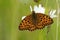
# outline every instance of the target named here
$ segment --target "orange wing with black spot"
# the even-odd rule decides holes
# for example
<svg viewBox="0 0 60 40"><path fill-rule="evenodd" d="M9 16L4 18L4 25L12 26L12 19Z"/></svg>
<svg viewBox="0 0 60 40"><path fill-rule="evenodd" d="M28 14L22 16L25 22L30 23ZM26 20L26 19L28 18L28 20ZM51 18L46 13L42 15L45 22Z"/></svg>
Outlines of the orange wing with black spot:
<svg viewBox="0 0 60 40"><path fill-rule="evenodd" d="M48 25L52 24L53 23L53 19L51 18L47 15L39 13L35 14L37 15L37 21L38 19L37 23L37 27L36 25L37 29L41 29Z"/></svg>
<svg viewBox="0 0 60 40"><path fill-rule="evenodd" d="M22 21L19 26L19 29L22 30L30 30L31 31L36 29L35 25L33 25L32 18L30 14L29 16L28 16L22 20Z"/></svg>
<svg viewBox="0 0 60 40"><path fill-rule="evenodd" d="M23 19L19 26L19 30L27 30L32 31L37 29L41 29L48 25L52 24L53 22L52 18L51 18L47 15L39 13L36 13L36 23L32 22L35 20L32 20L32 14L27 16L27 17Z"/></svg>

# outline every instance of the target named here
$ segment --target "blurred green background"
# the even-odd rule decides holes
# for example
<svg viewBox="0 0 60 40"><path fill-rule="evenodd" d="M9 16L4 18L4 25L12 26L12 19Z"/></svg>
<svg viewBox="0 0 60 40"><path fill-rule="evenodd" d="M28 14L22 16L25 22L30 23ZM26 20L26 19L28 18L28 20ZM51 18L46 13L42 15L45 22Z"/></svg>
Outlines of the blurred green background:
<svg viewBox="0 0 60 40"><path fill-rule="evenodd" d="M60 0L39 0L39 2L37 3L33 1L35 0L0 0L0 40L60 40L59 36L60 38L60 24L59 26L60 22L59 16L60 14L59 15L60 6ZM44 13L48 14L49 10L52 9L56 9L57 10L56 15L57 13L58 17L53 19L54 21L54 22L51 26L49 33L47 35L47 27L44 28L44 29L32 31L33 32L29 31L24 30L26 31L20 31L18 28L19 25L21 21L21 17L24 16L25 16L31 13L29 6L30 8L30 4L33 8L34 5L38 5L40 3L46 8L46 12ZM58 11L58 9L59 9L59 10Z"/></svg>

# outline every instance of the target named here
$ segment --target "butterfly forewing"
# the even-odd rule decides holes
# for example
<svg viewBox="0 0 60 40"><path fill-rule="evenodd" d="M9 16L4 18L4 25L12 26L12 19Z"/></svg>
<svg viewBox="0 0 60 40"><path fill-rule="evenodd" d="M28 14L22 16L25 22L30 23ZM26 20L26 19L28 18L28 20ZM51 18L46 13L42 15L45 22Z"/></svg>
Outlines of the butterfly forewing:
<svg viewBox="0 0 60 40"><path fill-rule="evenodd" d="M28 15L27 17L23 19L19 26L19 29L22 30L31 30L29 31L35 30L36 27L35 26L32 21L32 15Z"/></svg>

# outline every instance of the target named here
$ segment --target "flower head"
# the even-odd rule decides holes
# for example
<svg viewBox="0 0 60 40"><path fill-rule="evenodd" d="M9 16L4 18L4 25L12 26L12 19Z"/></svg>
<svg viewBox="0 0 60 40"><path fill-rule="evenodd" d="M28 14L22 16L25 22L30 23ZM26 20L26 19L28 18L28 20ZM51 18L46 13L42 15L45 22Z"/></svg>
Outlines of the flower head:
<svg viewBox="0 0 60 40"><path fill-rule="evenodd" d="M41 6L43 5L39 4L39 6L35 5L33 10L31 4L30 7L31 12L34 11L36 12L34 13L43 13L44 15L45 11L45 8ZM49 12L49 16L52 18L57 17L57 15L55 15L56 10L52 10ZM26 16L23 16L22 19L23 20Z"/></svg>
<svg viewBox="0 0 60 40"><path fill-rule="evenodd" d="M35 5L34 8L34 9L33 11L31 5L30 8L31 12L34 11L36 12L34 13L43 13L44 15L45 11L45 8L41 6L43 5L39 4L39 6Z"/></svg>
<svg viewBox="0 0 60 40"><path fill-rule="evenodd" d="M54 14L57 12L55 11L57 10L51 10L49 14L50 17L53 18L58 16Z"/></svg>

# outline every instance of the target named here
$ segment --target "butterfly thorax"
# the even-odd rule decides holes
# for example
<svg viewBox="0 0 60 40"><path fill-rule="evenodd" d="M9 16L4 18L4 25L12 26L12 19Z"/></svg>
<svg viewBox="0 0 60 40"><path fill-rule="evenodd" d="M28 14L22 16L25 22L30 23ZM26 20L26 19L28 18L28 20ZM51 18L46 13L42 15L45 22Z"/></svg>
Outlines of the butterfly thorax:
<svg viewBox="0 0 60 40"><path fill-rule="evenodd" d="M35 26L36 26L37 22L37 16L35 12L33 10L32 12L32 21Z"/></svg>

